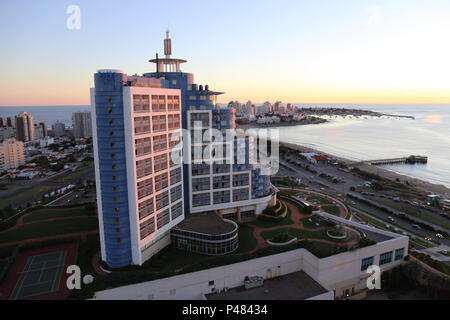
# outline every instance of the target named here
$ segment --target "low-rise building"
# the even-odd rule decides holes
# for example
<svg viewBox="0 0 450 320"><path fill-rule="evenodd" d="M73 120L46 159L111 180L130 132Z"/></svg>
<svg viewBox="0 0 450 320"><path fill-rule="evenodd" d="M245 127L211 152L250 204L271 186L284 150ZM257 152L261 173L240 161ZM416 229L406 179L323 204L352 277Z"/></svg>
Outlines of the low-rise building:
<svg viewBox="0 0 450 320"><path fill-rule="evenodd" d="M17 168L25 163L24 145L22 141L18 141L15 139L9 139L4 141L4 142L0 144L0 171L2 171Z"/></svg>
<svg viewBox="0 0 450 320"><path fill-rule="evenodd" d="M11 138L15 138L16 133L14 128L12 126L8 127L7 126L3 127L0 127L0 141L3 141Z"/></svg>
<svg viewBox="0 0 450 320"><path fill-rule="evenodd" d="M129 299L150 300L182 299L189 300L220 300L224 299L257 300L289 299L296 300L329 300L345 298L358 294L363 294L372 288L369 282L372 275L371 269L378 267L381 273L400 265L407 254L409 237L339 218L329 214L321 213L327 218L358 230L377 243L372 245L358 248L321 258L314 255L306 249L302 248L194 272L182 274L171 277L99 291L95 293L94 299L103 300ZM252 277L264 278L263 286L246 291L243 287L246 279Z"/></svg>

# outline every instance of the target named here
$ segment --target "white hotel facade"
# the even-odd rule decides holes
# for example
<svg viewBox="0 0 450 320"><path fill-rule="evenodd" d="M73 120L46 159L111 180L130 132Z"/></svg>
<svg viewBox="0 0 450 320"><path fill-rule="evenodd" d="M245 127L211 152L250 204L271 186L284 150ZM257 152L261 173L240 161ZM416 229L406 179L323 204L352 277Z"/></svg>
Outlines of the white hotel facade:
<svg viewBox="0 0 450 320"><path fill-rule="evenodd" d="M166 58L150 60L157 64L157 71L139 76L127 76L122 70L99 70L95 75L95 88L91 89L92 124L102 259L111 267L117 268L133 264L140 265L170 243L185 250L207 254L224 254L237 249L237 224L227 220L216 220L207 217L203 220L196 220L201 227L182 230L189 222L179 227L180 222L198 213L217 214L223 218L238 221L245 221L256 218L269 204L274 204L276 191L270 183L270 176L262 174L262 168L249 163L248 158L251 150L248 139L244 140L245 163L210 164L206 163L172 162L171 155L179 150L189 154L191 148L196 151L196 141L180 146L180 129L191 131L195 122L201 122L205 130L210 128L222 131L235 130L234 115L231 110L218 108L215 102L218 93L193 83L193 74L181 72L180 66L185 60L171 58L171 43L168 37L164 40ZM227 146L237 151L237 142L229 142ZM199 149L203 150L205 146L202 142ZM169 232L177 226L177 232ZM208 222L212 225L204 227Z"/></svg>

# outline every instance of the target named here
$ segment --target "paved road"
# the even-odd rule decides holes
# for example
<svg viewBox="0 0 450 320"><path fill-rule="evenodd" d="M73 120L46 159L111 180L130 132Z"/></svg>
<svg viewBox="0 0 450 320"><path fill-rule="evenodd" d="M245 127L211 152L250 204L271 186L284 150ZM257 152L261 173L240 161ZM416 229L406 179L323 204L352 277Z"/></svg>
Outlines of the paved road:
<svg viewBox="0 0 450 320"><path fill-rule="evenodd" d="M317 171L318 173L314 174L298 166L292 164L280 158L280 162L284 165L294 170L295 173L280 166L280 174L284 174L287 176L294 176L302 179L302 183L306 184L313 190L324 192L348 202L354 201L351 199L346 199L344 195L350 194L369 200L371 199L350 190L350 186L355 186L364 183L363 179L354 176L350 173L346 173L338 170L334 167L328 166L315 166L308 163L310 167ZM411 223L400 219L396 219L395 222L399 226L408 230L412 230L416 233L421 235L423 237L430 237L434 240L446 245L450 245L450 239L439 239L435 237L435 232L431 232L426 230L416 230L412 228ZM387 220L389 215L385 212L367 205L365 203L355 200L355 206L381 219ZM317 176L321 173L325 173L344 178L346 181L345 183L335 184L324 178ZM421 219L414 217L415 220L430 224L432 224ZM428 214L435 214L428 211L423 210ZM439 226L436 226L437 229L445 229ZM325 190L323 189L322 185L327 186ZM327 170L335 170L332 172ZM445 218L441 217L447 221Z"/></svg>
<svg viewBox="0 0 450 320"><path fill-rule="evenodd" d="M93 180L94 172L94 168L93 164L89 167L80 167L76 172L70 172L70 174L75 173L81 171L85 171L81 175L77 176L72 180L63 180L64 175L69 174L68 170L65 170L53 176L40 179L34 179L30 181L20 181L15 182L11 185L7 185L8 190L0 191L0 199L3 200L13 197L20 193L23 194L42 186L44 191L36 192L36 194L28 196L12 202L12 206L16 208L20 206L25 207L28 202L32 203L36 200L41 200L44 195L50 191L54 191L70 184L75 184L80 180Z"/></svg>

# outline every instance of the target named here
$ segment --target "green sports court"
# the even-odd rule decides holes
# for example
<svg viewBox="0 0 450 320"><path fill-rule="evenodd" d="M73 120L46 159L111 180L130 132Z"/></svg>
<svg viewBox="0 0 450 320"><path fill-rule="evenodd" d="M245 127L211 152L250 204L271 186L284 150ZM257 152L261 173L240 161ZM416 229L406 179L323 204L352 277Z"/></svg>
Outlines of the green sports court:
<svg viewBox="0 0 450 320"><path fill-rule="evenodd" d="M22 299L33 296L58 291L59 289L61 277L64 267L64 263L66 256L66 251L59 251L38 255L30 256L27 261L25 266L22 272L20 272L19 279L9 299Z"/></svg>

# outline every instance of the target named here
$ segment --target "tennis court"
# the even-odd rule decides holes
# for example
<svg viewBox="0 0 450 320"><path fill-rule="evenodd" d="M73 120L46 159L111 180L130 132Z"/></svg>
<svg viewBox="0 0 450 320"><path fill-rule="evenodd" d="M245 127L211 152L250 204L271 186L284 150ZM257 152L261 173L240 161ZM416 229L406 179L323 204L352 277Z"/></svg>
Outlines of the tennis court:
<svg viewBox="0 0 450 320"><path fill-rule="evenodd" d="M23 299L32 296L58 291L62 274L63 272L66 255L66 251L58 251L29 257L23 270L19 275L19 279L9 299Z"/></svg>

